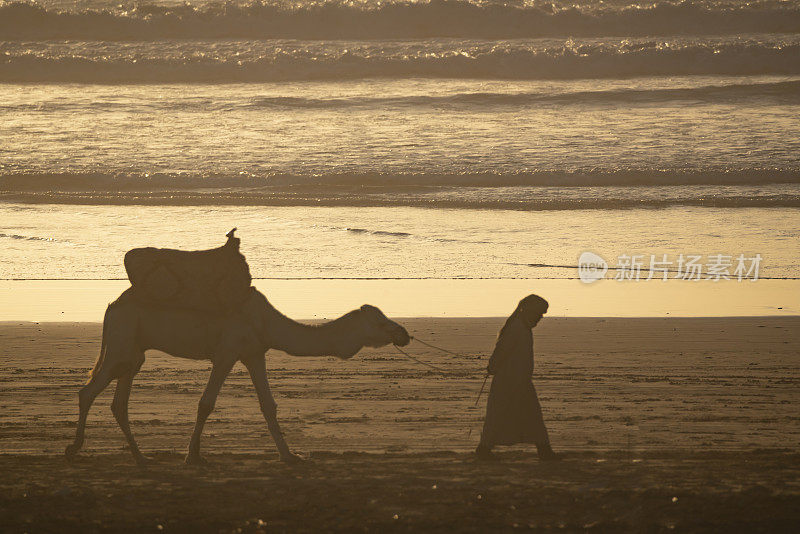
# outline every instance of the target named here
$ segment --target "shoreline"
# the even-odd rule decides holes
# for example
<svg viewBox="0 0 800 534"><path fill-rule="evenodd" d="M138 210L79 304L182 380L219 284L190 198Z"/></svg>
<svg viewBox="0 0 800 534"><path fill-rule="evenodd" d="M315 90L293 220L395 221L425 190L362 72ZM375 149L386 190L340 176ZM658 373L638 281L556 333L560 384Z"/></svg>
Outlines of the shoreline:
<svg viewBox="0 0 800 534"><path fill-rule="evenodd" d="M299 320L332 319L366 303L377 306L389 317L457 318L462 317L504 317L511 313L522 295L533 293L541 295L551 303L549 317L755 317L768 316L783 317L800 315L800 299L792 297L800 294L800 280L710 281L655 280L647 282L604 280L589 285L573 279L530 279L516 279L318 280L254 280L254 286L268 297L269 301L284 314ZM101 281L0 281L0 321L66 322L100 322L108 304L117 298L130 284L127 280Z"/></svg>

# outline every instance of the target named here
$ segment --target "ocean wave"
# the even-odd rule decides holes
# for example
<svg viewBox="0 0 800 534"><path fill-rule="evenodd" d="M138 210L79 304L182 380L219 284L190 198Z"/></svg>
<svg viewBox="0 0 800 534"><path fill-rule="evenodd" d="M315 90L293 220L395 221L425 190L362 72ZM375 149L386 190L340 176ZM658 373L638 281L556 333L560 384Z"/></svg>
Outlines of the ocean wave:
<svg viewBox="0 0 800 534"><path fill-rule="evenodd" d="M441 95L364 96L328 98L276 96L260 96L243 99L220 99L206 98L162 99L146 102L133 102L122 105L118 102L93 102L57 100L46 102L0 103L0 111L11 112L29 111L46 112L94 112L121 111L143 113L157 111L197 111L201 112L269 109L274 110L308 109L321 110L356 108L372 108L429 107L433 108L446 107L481 109L497 107L520 107L555 104L562 105L587 105L623 102L630 105L680 101L692 103L705 102L724 103L747 101L749 105L795 104L800 103L800 79L775 82L737 83L691 87L641 89L637 88L618 88L590 90L571 90L567 87L528 92L469 92Z"/></svg>
<svg viewBox="0 0 800 534"><path fill-rule="evenodd" d="M584 104L615 102L636 103L647 103L679 100L724 102L743 99L755 98L764 103L779 101L786 103L800 101L800 79L791 81L680 88L636 89L625 88L593 91L512 93L500 93L478 92L439 96L420 95L399 97L310 98L298 97L259 97L245 105L256 108L295 108L328 109L356 107L435 106L464 106L479 107L502 106L520 106L542 104Z"/></svg>
<svg viewBox="0 0 800 534"><path fill-rule="evenodd" d="M581 198L541 199L533 197L522 199L480 198L439 198L435 196L386 194L365 196L343 195L304 196L290 193L262 195L224 192L216 193L205 193L173 191L138 193L50 192L0 193L0 201L36 204L173 206L264 206L287 207L305 206L324 207L410 207L444 209L512 210L523 211L644 209L668 208L675 206L689 206L723 208L750 208L755 207L778 208L800 208L800 195L777 195L757 197L743 196L660 198ZM385 234L398 237L394 232Z"/></svg>
<svg viewBox="0 0 800 534"><path fill-rule="evenodd" d="M0 175L0 202L102 205L215 205L268 206L404 206L437 208L539 210L655 208L681 205L716 207L800 207L800 170L751 169L725 172L699 171L633 171L565 173L545 172L504 175L358 175L245 177L241 176L186 176L152 175L146 176L86 174L32 175ZM347 227L347 231L354 234L379 232L359 227ZM394 237L404 237L395 233L386 233Z"/></svg>
<svg viewBox="0 0 800 534"><path fill-rule="evenodd" d="M210 83L361 79L366 78L427 78L532 80L691 75L800 75L800 41L793 39L758 41L753 39L706 40L583 42L568 41L557 45L546 46L536 42L453 42L433 44L427 42L333 44L277 43L228 43L224 46L179 46L169 42L143 47L128 45L110 49L106 46L52 47L39 48L0 43L0 82L160 83L206 82ZM299 101L284 99L276 102L285 106Z"/></svg>
<svg viewBox="0 0 800 534"><path fill-rule="evenodd" d="M32 172L0 172L0 193L61 191L128 192L140 192L213 190L249 194L289 191L299 194L309 194L339 188L366 193L372 190L397 191L447 187L460 188L581 187L635 187L688 186L735 186L773 184L800 184L800 169L792 168L752 168L697 169L641 168L566 170L542 170L501 173L486 172L434 173L359 172L301 175L276 173L259 175L245 172L231 173L176 173Z"/></svg>
<svg viewBox="0 0 800 534"><path fill-rule="evenodd" d="M30 236L26 235L14 234L0 233L0 239L2 238L18 240L36 241L53 242L57 240L53 238L48 238L36 236Z"/></svg>
<svg viewBox="0 0 800 534"><path fill-rule="evenodd" d="M406 232L379 230L374 230L363 228L357 228L345 227L343 230L349 233L360 235L365 235L403 239L412 238L420 240L442 243L467 242L481 244L487 243L486 241L454 238L432 237L423 236ZM327 228L334 230L342 230L340 227L330 226Z"/></svg>
<svg viewBox="0 0 800 534"><path fill-rule="evenodd" d="M379 172L296 175L279 173L259 175L243 172L227 174L159 173L47 172L0 173L0 192L47 191L191 191L199 189L230 189L256 193L289 188L299 193L323 191L327 188L380 188L396 190L436 187L584 187L631 186L652 187L682 185L733 185L800 184L800 169L769 168L682 169L635 168L631 169L592 169L571 171L553 170L523 171L507 173L383 173Z"/></svg>
<svg viewBox="0 0 800 534"><path fill-rule="evenodd" d="M521 38L551 36L664 35L712 35L750 33L790 33L800 31L800 7L796 3L771 0L738 3L734 2L693 0L647 4L583 6L559 5L549 2L472 2L464 0L399 1L371 4L340 1L311 2L307 4L257 1L240 4L232 2L213 2L197 7L188 4L169 6L141 3L105 10L89 9L74 11L46 8L33 3L7 2L0 7L0 39L21 40L71 39L84 40L220 39L227 38L374 39L448 37L477 38Z"/></svg>
<svg viewBox="0 0 800 534"><path fill-rule="evenodd" d="M372 230L361 228L351 228L349 227L345 229L347 232L359 234L368 234L381 236L398 237L400 238L411 237L412 234L404 232L397 232L381 230Z"/></svg>

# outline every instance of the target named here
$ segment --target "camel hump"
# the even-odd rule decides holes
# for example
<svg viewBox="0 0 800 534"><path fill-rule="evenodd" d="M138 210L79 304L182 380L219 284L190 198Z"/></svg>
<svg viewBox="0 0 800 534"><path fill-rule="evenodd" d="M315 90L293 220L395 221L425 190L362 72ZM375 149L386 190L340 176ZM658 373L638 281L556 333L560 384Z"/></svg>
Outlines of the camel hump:
<svg viewBox="0 0 800 534"><path fill-rule="evenodd" d="M125 254L124 265L136 299L145 303L171 307L226 313L234 310L248 298L252 280L246 259L239 251L240 240L234 236L235 227L227 236L228 240L224 246L208 250L190 251L149 247L132 249Z"/></svg>

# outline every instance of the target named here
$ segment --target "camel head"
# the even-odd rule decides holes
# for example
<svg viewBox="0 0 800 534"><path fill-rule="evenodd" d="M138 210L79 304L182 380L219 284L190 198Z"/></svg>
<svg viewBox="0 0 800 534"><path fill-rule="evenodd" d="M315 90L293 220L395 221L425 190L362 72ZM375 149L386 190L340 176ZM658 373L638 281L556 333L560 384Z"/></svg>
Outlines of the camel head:
<svg viewBox="0 0 800 534"><path fill-rule="evenodd" d="M255 313L256 323L260 322L263 326L259 328L264 344L264 350L275 349L297 356L334 356L341 359L350 359L364 347L380 347L390 344L405 346L412 340L405 328L387 318L377 307L365 305L332 321L317 325L305 325L292 320L282 314L271 305L264 295L253 289L254 297L250 300L251 306L250 310Z"/></svg>
<svg viewBox="0 0 800 534"><path fill-rule="evenodd" d="M381 310L376 307L369 305L363 305L360 309L360 318L363 323L364 346L379 347L391 344L402 346L407 345L412 339L404 327L386 317Z"/></svg>

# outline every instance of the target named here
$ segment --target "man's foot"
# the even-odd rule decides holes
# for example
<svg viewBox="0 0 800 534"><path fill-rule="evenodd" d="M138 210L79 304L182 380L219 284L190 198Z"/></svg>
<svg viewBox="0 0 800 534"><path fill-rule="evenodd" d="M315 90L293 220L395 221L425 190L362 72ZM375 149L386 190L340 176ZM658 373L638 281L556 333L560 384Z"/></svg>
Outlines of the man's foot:
<svg viewBox="0 0 800 534"><path fill-rule="evenodd" d="M479 444L475 451L478 460L483 461L497 461L496 455L492 453L490 448L487 445Z"/></svg>
<svg viewBox="0 0 800 534"><path fill-rule="evenodd" d="M185 464L195 466L203 466L208 465L208 461L198 453L189 453L185 459Z"/></svg>
<svg viewBox="0 0 800 534"><path fill-rule="evenodd" d="M555 462L563 460L562 456L556 453L549 447L543 450L541 448L538 453L539 460L545 462Z"/></svg>

